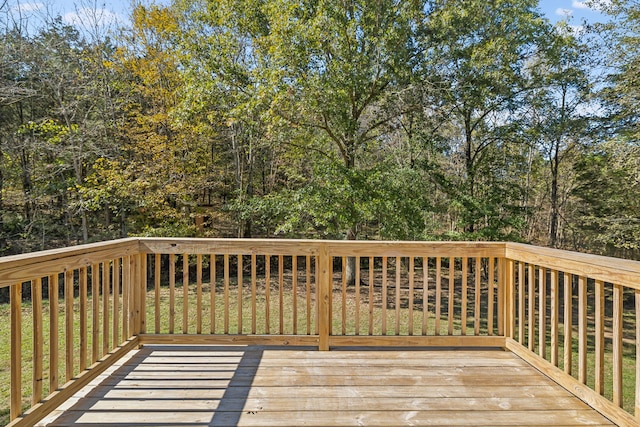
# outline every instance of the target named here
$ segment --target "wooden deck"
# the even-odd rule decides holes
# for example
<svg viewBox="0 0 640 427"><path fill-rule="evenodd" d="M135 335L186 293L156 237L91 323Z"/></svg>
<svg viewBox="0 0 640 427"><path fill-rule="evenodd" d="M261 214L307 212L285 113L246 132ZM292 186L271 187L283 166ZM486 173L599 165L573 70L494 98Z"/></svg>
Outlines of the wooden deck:
<svg viewBox="0 0 640 427"><path fill-rule="evenodd" d="M326 352L309 349L256 346L167 346L149 345L131 353L37 425L79 426L279 426L306 425L310 426L407 425L612 425L607 419L512 353L500 350L362 349L338 349Z"/></svg>

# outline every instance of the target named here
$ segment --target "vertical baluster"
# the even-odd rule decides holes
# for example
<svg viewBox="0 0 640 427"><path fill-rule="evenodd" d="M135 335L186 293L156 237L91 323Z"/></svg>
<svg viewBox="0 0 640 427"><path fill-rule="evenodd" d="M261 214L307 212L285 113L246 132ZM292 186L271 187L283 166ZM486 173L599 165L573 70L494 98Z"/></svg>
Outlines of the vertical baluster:
<svg viewBox="0 0 640 427"><path fill-rule="evenodd" d="M464 256L461 260L462 264L462 286L461 309L461 335L466 335L467 321L467 309L468 301L467 303L468 295L468 258Z"/></svg>
<svg viewBox="0 0 640 427"><path fill-rule="evenodd" d="M618 284L614 284L613 291L613 334L612 338L613 352L613 403L622 408L623 402L623 351L622 345L623 333L623 319L622 315L624 310L623 303L623 286Z"/></svg>
<svg viewBox="0 0 640 427"><path fill-rule="evenodd" d="M133 255L129 257L129 279L130 277L129 285L130 289L129 294L130 301L129 302L129 332L133 335L140 333L140 292L141 288L139 255Z"/></svg>
<svg viewBox="0 0 640 427"><path fill-rule="evenodd" d="M114 347L120 344L119 318L120 302L120 258L113 259L113 292L113 318L112 322L113 336L113 345Z"/></svg>
<svg viewBox="0 0 640 427"><path fill-rule="evenodd" d="M539 340L539 356L546 359L546 289L546 269L543 267L539 267L538 287L539 297Z"/></svg>
<svg viewBox="0 0 640 427"><path fill-rule="evenodd" d="M408 332L409 335L413 335L414 331L413 320L414 292L414 288L415 286L414 281L414 277L415 261L413 255L409 259L409 272L408 270L409 278L409 309Z"/></svg>
<svg viewBox="0 0 640 427"><path fill-rule="evenodd" d="M100 334L99 313L100 309L99 302L99 281L98 276L99 268L99 264L93 264L91 268L91 282L92 304L92 363L94 363L100 358L99 351L99 332ZM57 275L56 276L55 282L56 288L56 308L57 306L57 288L58 284ZM52 305L54 300L51 300L52 293L50 289L50 299ZM54 390L54 388L50 388L50 390ZM53 360L51 362L53 365Z"/></svg>
<svg viewBox="0 0 640 427"><path fill-rule="evenodd" d="M147 254L138 254L139 266L139 302L140 311L139 316L139 324L138 333L142 334L146 334L147 312L147 282L148 274L147 270L148 258ZM114 342L114 346L118 344Z"/></svg>
<svg viewBox="0 0 640 427"><path fill-rule="evenodd" d="M440 335L441 309L442 288L441 287L441 257L436 257L436 281L435 312L435 335Z"/></svg>
<svg viewBox="0 0 640 427"><path fill-rule="evenodd" d="M211 305L210 314L210 333L215 335L216 331L216 274L216 254L210 254L210 307Z"/></svg>
<svg viewBox="0 0 640 427"><path fill-rule="evenodd" d="M369 257L369 281L368 285L369 289L369 318L368 323L369 327L368 332L369 335L373 335L373 329L374 307L374 290L375 272L375 268L374 257Z"/></svg>
<svg viewBox="0 0 640 427"><path fill-rule="evenodd" d="M256 266L257 259L256 254L252 254L251 257L251 320L251 334L256 334L257 326L257 264Z"/></svg>
<svg viewBox="0 0 640 427"><path fill-rule="evenodd" d="M49 290L49 315L50 330L49 341L49 393L58 389L59 377L58 371L59 367L59 278L58 274L50 275L48 280ZM98 330L95 309L97 301L95 294L95 285L94 288L94 315L93 313L94 321L93 326L94 330L93 351L93 362L97 361L97 342L98 342L96 330Z"/></svg>
<svg viewBox="0 0 640 427"><path fill-rule="evenodd" d="M491 256L488 260L488 281L487 288L488 286L487 299L488 297L487 306L487 325L488 335L490 336L494 334L494 318L495 314L494 310L495 304L495 295L494 291L495 287L495 258ZM479 271L482 266L478 266Z"/></svg>
<svg viewBox="0 0 640 427"><path fill-rule="evenodd" d="M66 381L72 381L74 370L74 316L74 291L73 280L74 270L67 270L65 273L64 283L65 305L65 355Z"/></svg>
<svg viewBox="0 0 640 427"><path fill-rule="evenodd" d="M360 335L360 273L361 275L360 266L360 257L355 257L355 265L356 269L355 274L355 335Z"/></svg>
<svg viewBox="0 0 640 427"><path fill-rule="evenodd" d="M227 335L229 334L229 326L230 306L229 308L230 300L230 273L229 258L229 254L223 254L224 270L224 334Z"/></svg>
<svg viewBox="0 0 640 427"><path fill-rule="evenodd" d="M506 323L508 318L506 311L507 303L505 299L506 297L508 284L506 283L507 277L507 260L504 258L497 258L496 264L497 278L497 282L494 286L495 293L497 296L494 303L494 299L492 299L492 304L495 308L496 329L499 336L503 335L508 336Z"/></svg>
<svg viewBox="0 0 640 427"><path fill-rule="evenodd" d="M559 295L558 270L551 270L550 277L551 282L550 285L550 309L551 335L550 339L551 349L551 363L558 368L559 362L559 321L558 317L559 303Z"/></svg>
<svg viewBox="0 0 640 427"><path fill-rule="evenodd" d="M347 258L342 256L342 273L341 286L342 296L341 307L342 335L346 335L346 306L347 292L346 286L347 288L346 278Z"/></svg>
<svg viewBox="0 0 640 427"><path fill-rule="evenodd" d="M42 280L39 278L31 281L32 314L33 318L33 358L32 393L31 406L36 405L42 399L43 383L43 357L44 353L43 348L44 344L43 327L42 292ZM83 367L81 360L81 369L84 370L86 366L86 341L84 341L85 349L84 355L85 357L85 363ZM86 286L85 288L85 317L86 315ZM86 327L86 318L84 326ZM86 337L86 328L85 330L85 339Z"/></svg>
<svg viewBox="0 0 640 427"><path fill-rule="evenodd" d="M474 266L475 277L474 310L474 335L480 335L480 321L481 293L481 258L477 257L476 256Z"/></svg>
<svg viewBox="0 0 640 427"><path fill-rule="evenodd" d="M428 263L428 257L422 257L423 273L423 291L422 295L423 301L422 327L422 335L427 335L427 327L429 314L428 293L428 272L429 268Z"/></svg>
<svg viewBox="0 0 640 427"><path fill-rule="evenodd" d="M270 262L270 255L266 254L265 257L265 334L270 334L270 275L271 271Z"/></svg>
<svg viewBox="0 0 640 427"><path fill-rule="evenodd" d="M564 371L571 376L572 370L572 322L573 324L572 315L572 298L571 275L566 273L563 274L564 280Z"/></svg>
<svg viewBox="0 0 640 427"><path fill-rule="evenodd" d="M587 299L587 287L586 278L583 276L579 276L578 280L579 312L578 324L579 363L578 370L579 380L582 384L586 384L587 380Z"/></svg>
<svg viewBox="0 0 640 427"><path fill-rule="evenodd" d="M328 262L329 263L328 272L328 293L329 297L328 299L329 319L329 335L333 335L333 290L334 286L333 279L333 266L334 258L331 256ZM318 260L319 257L315 258Z"/></svg>
<svg viewBox="0 0 640 427"><path fill-rule="evenodd" d="M278 264L279 280L278 284L279 294L279 333L280 335L284 334L284 259L283 255L278 255Z"/></svg>
<svg viewBox="0 0 640 427"><path fill-rule="evenodd" d="M202 334L202 330L203 318L202 314L203 310L203 302L202 281L203 273L202 254L197 254L196 257L196 319L196 334Z"/></svg>
<svg viewBox="0 0 640 427"><path fill-rule="evenodd" d="M604 337L605 331L604 327L605 315L605 305L604 282L601 280L596 280L595 283L595 383L594 390L602 396L604 393L604 356L605 342ZM637 325L640 325L640 322L636 321ZM640 388L636 388L636 390L640 390Z"/></svg>
<svg viewBox="0 0 640 427"><path fill-rule="evenodd" d="M401 301L400 297L401 289L401 258L396 256L395 265L395 271L396 275L395 284L395 334L396 336L400 334L400 309Z"/></svg>
<svg viewBox="0 0 640 427"><path fill-rule="evenodd" d="M518 326L518 341L522 346L524 343L524 336L526 316L525 311L525 285L524 268L524 264L522 261L518 261L518 278L517 282L518 304L517 322Z"/></svg>
<svg viewBox="0 0 640 427"><path fill-rule="evenodd" d="M535 282L535 272L533 264L528 264L528 332L528 347L531 352L535 351Z"/></svg>
<svg viewBox="0 0 640 427"><path fill-rule="evenodd" d="M175 254L170 254L169 257L169 334L174 334L175 328L175 307L176 303L175 286Z"/></svg>
<svg viewBox="0 0 640 427"><path fill-rule="evenodd" d="M22 388L22 292L22 283L16 283L10 287L10 299L11 351L10 366L11 371L10 376L10 421L15 419L21 414Z"/></svg>
<svg viewBox="0 0 640 427"><path fill-rule="evenodd" d="M182 285L183 288L182 315L183 320L182 325L182 334L188 334L189 306L189 280L190 282L189 273L189 256L186 252L182 256L182 268L183 272Z"/></svg>
<svg viewBox="0 0 640 427"><path fill-rule="evenodd" d="M88 346L88 306L87 273L87 267L82 267L79 271L79 303L80 319L79 321L80 325L80 344L79 367L79 371L83 371L87 368ZM34 302L34 308L35 306L35 300Z"/></svg>
<svg viewBox="0 0 640 427"><path fill-rule="evenodd" d="M109 310L110 288L110 264L107 260L106 262L101 263L102 271L102 329L103 333L102 338L102 356L108 353L109 349L110 333ZM70 381L68 377L66 381Z"/></svg>
<svg viewBox="0 0 640 427"><path fill-rule="evenodd" d="M242 308L243 302L243 257L241 253L237 257L237 314L237 333L242 335L243 327L243 312Z"/></svg>
<svg viewBox="0 0 640 427"><path fill-rule="evenodd" d="M387 263L388 261L386 255L382 259L382 314L381 331L382 335L387 335Z"/></svg>
<svg viewBox="0 0 640 427"><path fill-rule="evenodd" d="M311 290L313 287L315 295L315 318L313 331L317 336L319 333L319 321L320 313L319 315L320 303L320 295L318 287L321 273L320 274L319 256L313 256L313 263L314 267L313 276L314 286L309 285L308 289ZM308 314L311 316L311 313Z"/></svg>
<svg viewBox="0 0 640 427"><path fill-rule="evenodd" d="M298 318L297 293L298 281L298 274L297 255L292 255L292 294L293 300L292 305L293 303L293 334L297 336Z"/></svg>
<svg viewBox="0 0 640 427"><path fill-rule="evenodd" d="M455 307L455 257L449 257L448 278L448 335L453 335L454 305Z"/></svg>
<svg viewBox="0 0 640 427"><path fill-rule="evenodd" d="M160 308L161 274L161 254L155 254L154 267L154 287L155 325L155 333L158 334L160 333Z"/></svg>
<svg viewBox="0 0 640 427"><path fill-rule="evenodd" d="M122 272L123 280L122 278L123 300L123 314L122 318L123 322L122 326L123 334L123 339L128 339L130 335L129 322L129 309L131 297L131 256L125 256L122 260Z"/></svg>
<svg viewBox="0 0 640 427"><path fill-rule="evenodd" d="M311 297L311 258L308 254L305 259L305 263L306 269L305 274L306 284L305 282L306 290L306 334L311 336L311 320L312 316Z"/></svg>

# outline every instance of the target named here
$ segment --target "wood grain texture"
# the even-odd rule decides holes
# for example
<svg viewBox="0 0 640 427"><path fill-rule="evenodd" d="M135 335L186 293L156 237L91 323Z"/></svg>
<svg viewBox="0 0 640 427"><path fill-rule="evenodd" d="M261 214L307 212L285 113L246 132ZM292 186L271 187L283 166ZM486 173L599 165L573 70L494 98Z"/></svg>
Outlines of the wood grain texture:
<svg viewBox="0 0 640 427"><path fill-rule="evenodd" d="M168 346L146 345L114 368L110 374L94 381L95 387L74 398L43 421L42 425L58 426L81 425L190 425L285 426L295 424L331 426L364 425L534 425L612 425L608 420L512 353L496 350L429 350L349 349L327 352L313 350L255 346Z"/></svg>
<svg viewBox="0 0 640 427"><path fill-rule="evenodd" d="M12 256L0 257L0 288L9 286L14 283L27 281L37 277L43 277L89 266L94 263L112 259L118 256L135 254L139 252L140 244L138 239L133 238L76 246L68 248L57 249Z"/></svg>
<svg viewBox="0 0 640 427"><path fill-rule="evenodd" d="M552 379L586 403L600 412L606 414L608 418L620 426L636 427L637 423L632 416L610 401L603 397L562 370L550 364L546 361L522 346L513 340L507 339L506 348Z"/></svg>
<svg viewBox="0 0 640 427"><path fill-rule="evenodd" d="M617 283L629 288L640 289L640 282L638 278L640 274L640 262L616 258L581 253L514 243L505 243L505 253L507 258L522 260L547 268L563 271L570 274L581 275L594 279Z"/></svg>

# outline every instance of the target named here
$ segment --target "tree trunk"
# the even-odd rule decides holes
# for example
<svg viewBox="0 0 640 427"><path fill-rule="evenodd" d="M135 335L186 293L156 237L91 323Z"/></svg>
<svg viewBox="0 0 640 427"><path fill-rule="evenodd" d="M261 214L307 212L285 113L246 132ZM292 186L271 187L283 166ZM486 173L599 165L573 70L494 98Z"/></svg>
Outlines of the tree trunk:
<svg viewBox="0 0 640 427"><path fill-rule="evenodd" d="M345 274L346 280L348 286L355 286L356 280L356 257L348 257L346 264L346 270ZM347 240L356 240L357 234L356 227L352 226L347 232L346 236Z"/></svg>
<svg viewBox="0 0 640 427"><path fill-rule="evenodd" d="M472 133L471 110L465 113L465 166L467 191L470 201L473 201L475 194L475 179L473 159L473 142ZM467 208L470 210L467 214L467 222L464 226L464 231L472 234L475 230L475 212L472 204Z"/></svg>
<svg viewBox="0 0 640 427"><path fill-rule="evenodd" d="M3 176L4 165L2 164L3 160L3 153L0 149L0 256L2 256L6 250L6 236L4 227L3 216L4 209L3 198L4 174Z"/></svg>
<svg viewBox="0 0 640 427"><path fill-rule="evenodd" d="M556 247L558 243L557 240L559 216L558 197L558 179L559 147L557 144L554 156L551 160L551 172L552 176L551 185L550 209L549 238L549 247Z"/></svg>

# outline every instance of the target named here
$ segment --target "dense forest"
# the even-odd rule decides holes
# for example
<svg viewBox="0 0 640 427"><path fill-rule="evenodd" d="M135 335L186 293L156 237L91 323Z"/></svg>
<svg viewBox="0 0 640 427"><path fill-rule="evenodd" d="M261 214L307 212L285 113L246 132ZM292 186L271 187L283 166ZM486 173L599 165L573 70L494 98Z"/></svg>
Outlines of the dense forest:
<svg viewBox="0 0 640 427"><path fill-rule="evenodd" d="M575 27L563 21L553 25L541 14L536 0L207 0L173 0L170 5L134 4L127 24L106 26L96 17L71 26L56 15L29 22L5 1L0 10L1 37L0 116L0 256L127 236L186 236L444 240L509 240L633 258L640 256L640 142L637 128L640 110L640 3L634 0L605 2L609 23Z"/></svg>

